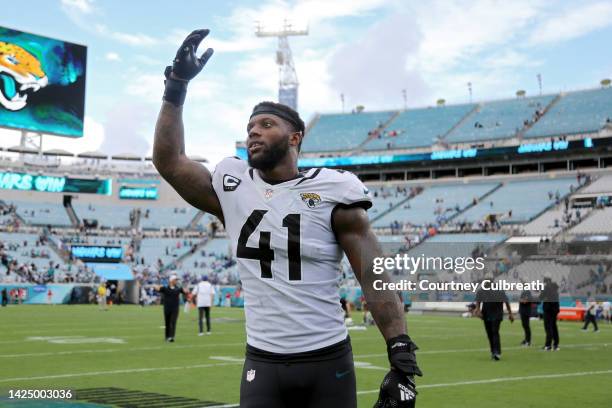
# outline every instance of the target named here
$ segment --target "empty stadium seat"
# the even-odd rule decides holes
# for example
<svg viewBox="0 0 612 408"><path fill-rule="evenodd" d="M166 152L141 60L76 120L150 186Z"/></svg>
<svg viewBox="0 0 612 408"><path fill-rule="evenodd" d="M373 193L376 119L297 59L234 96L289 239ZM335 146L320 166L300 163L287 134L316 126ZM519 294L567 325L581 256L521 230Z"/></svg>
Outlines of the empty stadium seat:
<svg viewBox="0 0 612 408"><path fill-rule="evenodd" d="M409 224L421 226L435 223L439 220L444 219L448 219L471 204L474 198L479 198L496 187L500 183L473 183L469 184L460 184L438 185L426 188L421 194L417 195L402 205L381 217L374 222L373 226L378 228L389 227L392 222L397 221L403 224Z"/></svg>
<svg viewBox="0 0 612 408"><path fill-rule="evenodd" d="M599 131L605 125L607 117L612 119L612 88L602 89L573 92L565 94L550 108L548 112L525 133L526 138L542 137L594 132Z"/></svg>
<svg viewBox="0 0 612 408"><path fill-rule="evenodd" d="M607 208L593 210L589 217L585 218L584 221L579 224L570 230L570 233L575 234L603 234L612 233L612 207L605 207Z"/></svg>
<svg viewBox="0 0 612 408"><path fill-rule="evenodd" d="M571 185L577 181L573 178L560 178L558 179L551 179L516 181L508 182L476 205L457 217L458 221L476 222L482 220L490 214L498 214L498 220L502 223L527 222L544 210L555 203L555 196L558 190L560 199L569 193ZM550 192L554 195L552 199L548 197ZM513 215L508 215L511 210Z"/></svg>
<svg viewBox="0 0 612 408"><path fill-rule="evenodd" d="M186 228L191 221L196 216L197 211L194 207L172 208L149 207L141 209L140 223L140 227L144 229L158 229L171 227ZM147 212L148 210L148 216L145 216Z"/></svg>
<svg viewBox="0 0 612 408"><path fill-rule="evenodd" d="M71 226L71 221L66 211L61 202L46 202L24 201L13 201L8 203L13 204L17 207L16 212L26 223L34 225L43 225L62 226L64 227Z"/></svg>
<svg viewBox="0 0 612 408"><path fill-rule="evenodd" d="M546 96L489 102L483 103L476 112L455 129L449 133L445 140L448 143L471 142L502 139L514 137L518 131L522 129L526 120L533 120L536 110L543 110L554 98L553 94Z"/></svg>
<svg viewBox="0 0 612 408"><path fill-rule="evenodd" d="M302 151L307 152L317 152L334 151L352 149L367 140L368 133L389 120L395 112L384 111L382 112L366 112L350 114L322 114L314 125L308 132L305 137L303 142Z"/></svg>
<svg viewBox="0 0 612 408"><path fill-rule="evenodd" d="M72 206L80 220L87 219L97 219L99 226L114 228L126 228L131 226L129 215L132 207L116 205L117 206L95 204L73 203Z"/></svg>
<svg viewBox="0 0 612 408"><path fill-rule="evenodd" d="M404 111L389 124L387 128L387 134L383 134L380 138L375 138L364 145L364 150L386 150L389 143L392 148L402 148L425 147L432 145L464 117L473 110L476 105L472 104L465 104L463 105L454 105L443 107L412 109ZM389 132L397 132L397 136L389 136Z"/></svg>

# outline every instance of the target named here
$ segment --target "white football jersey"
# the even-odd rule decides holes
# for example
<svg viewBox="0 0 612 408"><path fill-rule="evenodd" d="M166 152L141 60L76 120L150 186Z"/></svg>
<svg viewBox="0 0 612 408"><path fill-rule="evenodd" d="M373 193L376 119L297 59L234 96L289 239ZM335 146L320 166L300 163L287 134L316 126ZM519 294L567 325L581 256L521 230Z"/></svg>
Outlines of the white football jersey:
<svg viewBox="0 0 612 408"><path fill-rule="evenodd" d="M267 183L260 178L257 171L238 158L226 158L218 164L213 175L213 187L220 201L225 221L225 228L232 243L232 251L237 261L244 292L247 339L249 345L270 352L287 354L315 350L340 342L347 337L338 291L340 264L343 255L331 226L332 212L337 205L359 205L367 209L372 205L368 190L353 173L323 168L309 170L296 179L273 185Z"/></svg>

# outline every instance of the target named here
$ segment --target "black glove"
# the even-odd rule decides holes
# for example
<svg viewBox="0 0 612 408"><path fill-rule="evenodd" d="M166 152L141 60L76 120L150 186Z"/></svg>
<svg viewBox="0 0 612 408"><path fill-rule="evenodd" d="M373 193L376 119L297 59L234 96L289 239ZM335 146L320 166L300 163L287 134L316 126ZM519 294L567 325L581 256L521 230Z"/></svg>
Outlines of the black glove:
<svg viewBox="0 0 612 408"><path fill-rule="evenodd" d="M373 408L411 408L415 406L416 397L417 393L415 388L414 375L422 376L422 372L417 365L415 352L418 348L407 335L401 335L391 339L387 343L387 350L391 369L384 378L380 388L379 398Z"/></svg>
<svg viewBox="0 0 612 408"><path fill-rule="evenodd" d="M417 392L415 388L415 384L412 376L408 376L396 370L392 369L386 374L380 387L379 397L373 408L414 408L415 406Z"/></svg>
<svg viewBox="0 0 612 408"><path fill-rule="evenodd" d="M208 60L214 52L212 48L208 48L200 58L197 57L196 52L199 44L209 33L208 29L194 30L183 42L176 55L172 66L167 66L164 73L166 78L165 83L165 90L163 99L177 106L182 106L186 97L187 83L197 75L201 71ZM174 77L170 76L174 73Z"/></svg>

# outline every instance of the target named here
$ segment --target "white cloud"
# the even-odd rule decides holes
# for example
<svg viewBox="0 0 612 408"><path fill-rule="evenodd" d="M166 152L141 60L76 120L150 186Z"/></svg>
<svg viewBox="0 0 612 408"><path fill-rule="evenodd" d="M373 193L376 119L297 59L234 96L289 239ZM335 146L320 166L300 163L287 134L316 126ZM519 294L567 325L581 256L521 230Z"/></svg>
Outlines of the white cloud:
<svg viewBox="0 0 612 408"><path fill-rule="evenodd" d="M45 136L43 142L43 150L56 149L64 149L74 153L81 153L87 151L98 150L104 141L105 135L105 130L103 125L90 116L85 116L83 137L79 138L70 138L54 136Z"/></svg>
<svg viewBox="0 0 612 408"><path fill-rule="evenodd" d="M420 99L428 95L427 87L418 71L406 68L406 62L409 55L417 53L420 45L422 36L417 27L414 17L408 14L395 14L377 23L363 33L362 38L357 38L355 42L345 45L336 51L330 61L331 84L339 95L342 91L352 102L348 106L362 104L369 108L397 108L402 106L401 90L407 89L412 98Z"/></svg>
<svg viewBox="0 0 612 408"><path fill-rule="evenodd" d="M570 40L584 35L596 30L612 25L612 3L608 2L600 2L587 5L576 3L572 4L572 8L566 8L560 13L543 22L533 32L530 37L530 43L536 45L553 43Z"/></svg>
<svg viewBox="0 0 612 408"><path fill-rule="evenodd" d="M140 33L135 34L116 31L109 29L106 25L102 24L95 24L95 31L99 34L106 37L113 39L123 44L133 46L151 46L156 45L160 42L156 38Z"/></svg>
<svg viewBox="0 0 612 408"><path fill-rule="evenodd" d="M105 55L105 59L109 61L113 61L117 62L122 60L121 59L120 55L114 52L109 52Z"/></svg>
<svg viewBox="0 0 612 408"><path fill-rule="evenodd" d="M108 112L104 126L105 132L105 137L103 142L100 147L100 150L107 154L130 153L143 156L150 150L156 115L156 110L148 104L124 100L119 100L115 107Z"/></svg>
<svg viewBox="0 0 612 408"><path fill-rule="evenodd" d="M84 14L90 14L94 11L93 0L61 0L62 7L65 11L76 12Z"/></svg>

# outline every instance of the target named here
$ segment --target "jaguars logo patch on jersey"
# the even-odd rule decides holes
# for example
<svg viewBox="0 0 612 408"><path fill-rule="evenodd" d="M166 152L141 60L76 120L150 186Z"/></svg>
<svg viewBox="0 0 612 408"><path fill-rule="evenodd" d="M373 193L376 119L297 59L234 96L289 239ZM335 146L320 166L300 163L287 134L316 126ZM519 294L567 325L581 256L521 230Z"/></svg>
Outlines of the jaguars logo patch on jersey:
<svg viewBox="0 0 612 408"><path fill-rule="evenodd" d="M321 198L319 194L313 193L300 193L301 198L306 205L310 208L315 208L317 205L321 203Z"/></svg>

